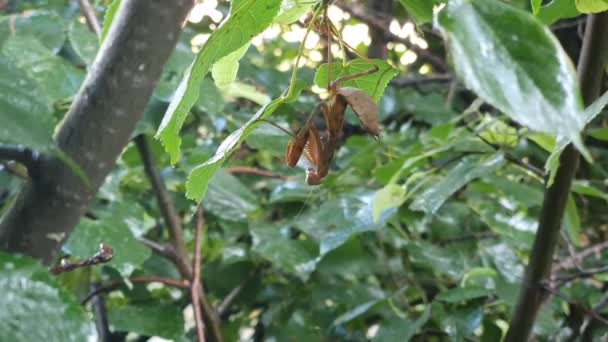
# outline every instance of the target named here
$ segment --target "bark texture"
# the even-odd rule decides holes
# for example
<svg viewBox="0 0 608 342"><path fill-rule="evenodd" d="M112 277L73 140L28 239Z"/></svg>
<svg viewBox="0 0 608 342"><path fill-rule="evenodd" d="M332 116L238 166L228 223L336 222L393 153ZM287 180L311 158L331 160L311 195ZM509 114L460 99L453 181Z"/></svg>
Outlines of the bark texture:
<svg viewBox="0 0 608 342"><path fill-rule="evenodd" d="M47 264L51 263L61 243L67 238L91 204L99 188L112 168L129 139L137 122L141 117L165 64L179 37L182 25L194 3L194 0L123 0L111 28L81 88L55 137L57 146L78 164L87 176L90 184L86 184L63 162L55 158L49 158L41 161L38 167L40 171L24 187L0 224L0 248L12 253L22 253L42 260Z"/></svg>

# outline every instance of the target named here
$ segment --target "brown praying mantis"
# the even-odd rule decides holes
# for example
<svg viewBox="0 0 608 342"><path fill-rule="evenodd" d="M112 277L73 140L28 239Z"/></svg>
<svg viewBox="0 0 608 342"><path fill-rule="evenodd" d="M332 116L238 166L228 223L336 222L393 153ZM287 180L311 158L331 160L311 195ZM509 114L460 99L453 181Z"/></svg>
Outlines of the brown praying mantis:
<svg viewBox="0 0 608 342"><path fill-rule="evenodd" d="M343 133L345 112L349 104L368 133L377 141L379 136L378 110L373 98L359 88L341 87L343 83L360 77L378 72L379 68L371 61L345 42L336 28L327 16L327 3L324 3L323 15L319 20L311 22L317 32L327 36L328 55L328 87L329 99L317 105L309 117L305 124L287 145L285 159L288 166L294 168L303 153L315 168L308 168L306 175L306 182L310 185L319 185L328 174L330 165ZM331 82L332 65L331 60L331 36L336 38L342 48L346 47L351 51L371 65L370 69L362 72L337 78ZM313 118L320 110L323 114L327 129L327 137L322 139L318 130L313 123Z"/></svg>

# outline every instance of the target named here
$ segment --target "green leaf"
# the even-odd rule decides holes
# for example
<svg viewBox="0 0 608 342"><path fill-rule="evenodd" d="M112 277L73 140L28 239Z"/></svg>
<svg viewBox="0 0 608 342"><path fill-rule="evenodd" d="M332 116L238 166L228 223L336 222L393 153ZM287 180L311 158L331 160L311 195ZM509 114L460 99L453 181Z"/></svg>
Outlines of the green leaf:
<svg viewBox="0 0 608 342"><path fill-rule="evenodd" d="M581 152L586 153L580 137L580 132L584 126L582 102L574 68L569 58L555 37L530 14L495 0L456 0L449 3L446 9L440 11L438 23L440 28L446 36L457 73L467 86L486 101L520 123L536 131L567 137L572 140Z"/></svg>
<svg viewBox="0 0 608 342"><path fill-rule="evenodd" d="M402 187L395 184L389 184L375 193L373 207L373 221L377 222L382 214L386 211L390 209L398 208L402 205L406 198L406 192Z"/></svg>
<svg viewBox="0 0 608 342"><path fill-rule="evenodd" d="M426 305L425 310L419 318L414 321L399 319L394 319L382 324L376 336L371 340L374 342L397 342L408 341L426 324L430 317L431 311L431 305Z"/></svg>
<svg viewBox="0 0 608 342"><path fill-rule="evenodd" d="M577 10L582 13L597 13L602 12L608 10L608 1L604 0L575 0Z"/></svg>
<svg viewBox="0 0 608 342"><path fill-rule="evenodd" d="M0 120L2 124L0 131L0 142L10 144L23 145L42 150L49 150L53 145L52 135L54 128L54 122L51 113L50 101L35 82L15 65L0 55L0 75L4 75L0 79Z"/></svg>
<svg viewBox="0 0 608 342"><path fill-rule="evenodd" d="M546 185L548 187L552 185L559 165L559 160L561 153L569 143L573 142L565 136L558 136L555 146L547 160L544 167L549 176ZM583 116L585 125L591 122L603 109L608 103L608 92L606 92L585 109ZM589 160L590 156L584 156Z"/></svg>
<svg viewBox="0 0 608 342"><path fill-rule="evenodd" d="M531 4L532 12L535 16L536 15L539 13L543 0L531 0L530 2Z"/></svg>
<svg viewBox="0 0 608 342"><path fill-rule="evenodd" d="M282 3L280 12L274 20L275 23L286 25L296 21L308 12L315 4L321 1L299 0L284 0Z"/></svg>
<svg viewBox="0 0 608 342"><path fill-rule="evenodd" d="M255 86L236 81L229 84L225 86L220 89L222 93L227 99L234 98L243 98L255 103L259 105L264 105L270 102L271 98L266 94L259 91Z"/></svg>
<svg viewBox="0 0 608 342"><path fill-rule="evenodd" d="M553 0L546 5L541 7L536 14L537 18L546 25L550 25L561 19L573 18L579 16L580 14L575 4L572 0Z"/></svg>
<svg viewBox="0 0 608 342"><path fill-rule="evenodd" d="M570 240L575 246L580 247L582 243L581 238L582 232L580 218L577 206L573 196L570 194L567 202L564 220L563 224L566 231Z"/></svg>
<svg viewBox="0 0 608 342"><path fill-rule="evenodd" d="M104 18L103 23L102 34L101 32L100 42L104 41L111 27L113 20L117 13L121 3L121 0L113 0L107 8Z"/></svg>
<svg viewBox="0 0 608 342"><path fill-rule="evenodd" d="M170 155L173 164L179 160L179 150L181 142L179 132L188 113L197 100L201 83L208 70L212 65L223 57L240 48L271 24L279 9L281 1L277 0L258 1L254 0L234 0L232 4L230 14L224 22L210 37L196 57L194 61L186 72L180 84L157 132L156 137L161 140L165 148Z"/></svg>
<svg viewBox="0 0 608 342"><path fill-rule="evenodd" d="M0 48L8 38L24 38L26 37L38 39L45 47L55 53L59 52L64 43L66 30L64 21L57 13L42 11L31 11L26 14L18 15L4 16L0 17Z"/></svg>
<svg viewBox="0 0 608 342"><path fill-rule="evenodd" d="M169 339L176 339L183 335L184 331L184 320L181 308L177 305L154 303L143 303L139 304L131 304L118 307L113 307L108 310L108 318L115 331L134 332L138 334L149 336L157 336Z"/></svg>
<svg viewBox="0 0 608 342"><path fill-rule="evenodd" d="M86 25L75 19L71 24L68 31L68 38L70 41L73 48L82 60L88 65L91 65L96 56L99 46L99 40L94 33L91 32Z"/></svg>
<svg viewBox="0 0 608 342"><path fill-rule="evenodd" d="M572 191L579 194L593 197L600 198L608 201L608 193L599 189L588 182L590 181L579 180L575 180L573 186Z"/></svg>
<svg viewBox="0 0 608 342"><path fill-rule="evenodd" d="M417 25L421 25L433 21L433 7L443 2L444 1L438 0L400 0L400 2L405 8L409 15L413 17Z"/></svg>
<svg viewBox="0 0 608 342"><path fill-rule="evenodd" d="M253 242L253 251L265 259L271 262L276 267L284 271L298 275L302 280L306 280L315 269L317 261L316 254L316 246L311 246L310 241L295 240L290 237L288 231L276 226L265 224L255 224L250 227L250 231Z"/></svg>
<svg viewBox="0 0 608 342"><path fill-rule="evenodd" d="M83 219L70 236L63 248L68 253L74 258L82 259L90 257L98 251L99 244L103 243L111 247L114 251L114 257L107 265L111 266L117 269L123 276L127 277L148 258L151 254L150 250L143 245L135 236L134 231L142 226L142 214L125 212L126 208L118 208L118 203L117 205L100 214L100 219L95 221L88 219Z"/></svg>
<svg viewBox="0 0 608 342"><path fill-rule="evenodd" d="M437 300L453 303L465 302L472 299L475 299L492 295L494 291L481 287L460 287L447 290L440 293L436 296Z"/></svg>
<svg viewBox="0 0 608 342"><path fill-rule="evenodd" d="M225 160L249 135L261 121L259 120L269 116L286 100L283 98L278 98L264 106L246 123L227 137L218 148L214 156L204 163L196 167L190 174L186 185L187 189L186 197L199 203L205 195L208 185L216 171L222 165Z"/></svg>
<svg viewBox="0 0 608 342"><path fill-rule="evenodd" d="M379 102L390 80L398 74L398 70L394 68L384 60L371 60L379 69L377 72L359 77L341 84L342 87L354 87L363 90L377 102ZM341 61L332 63L332 81L334 81L339 77L349 76L370 70L373 67L365 60L359 58L347 62L344 67ZM327 64L323 64L317 70L314 80L314 84L322 88L327 88L328 80L328 68Z"/></svg>
<svg viewBox="0 0 608 342"><path fill-rule="evenodd" d="M334 320L333 325L336 326L341 325L350 321L364 314L377 304L382 301L384 301L384 298L380 298L375 300L369 301L358 306L353 309L346 312L338 317Z"/></svg>
<svg viewBox="0 0 608 342"><path fill-rule="evenodd" d="M247 213L258 209L259 207L257 196L251 192L248 188L235 177L220 169L216 174L209 186L208 195L203 203L205 209L217 216L225 220L230 221L247 222Z"/></svg>
<svg viewBox="0 0 608 342"><path fill-rule="evenodd" d="M7 40L2 49L2 54L12 61L21 69L30 75L40 86L51 101L55 102L72 97L78 90L85 76L83 71L78 69L67 61L57 56L37 39L30 37L15 37Z"/></svg>
<svg viewBox="0 0 608 342"><path fill-rule="evenodd" d="M374 222L372 213L373 199L373 195L369 193L357 195L344 195L341 200L336 200L325 203L322 207L301 217L295 223L299 229L303 231L320 243L320 255L322 256L346 243L350 238L358 235L364 232L377 230L383 228L387 218L388 217L382 216L380 222Z"/></svg>
<svg viewBox="0 0 608 342"><path fill-rule="evenodd" d="M422 194L415 196L413 203L409 206L413 210L418 210L432 214L436 212L446 200L458 190L471 181L482 176L493 172L500 168L504 165L505 160L502 154L496 154L491 156L482 158L474 156L463 158L455 167L450 170L446 176L437 183L428 188Z"/></svg>
<svg viewBox="0 0 608 342"><path fill-rule="evenodd" d="M0 253L0 290L2 294L0 298L0 336L7 341L86 341L88 337L95 336L94 328L82 308L73 296L60 288L55 280L50 276L48 271L35 261L28 258Z"/></svg>
<svg viewBox="0 0 608 342"><path fill-rule="evenodd" d="M244 56L250 46L250 42L247 42L240 48L234 51L223 57L213 65L211 73L217 87L221 88L227 86L236 80L237 75L239 67L239 63L240 59Z"/></svg>

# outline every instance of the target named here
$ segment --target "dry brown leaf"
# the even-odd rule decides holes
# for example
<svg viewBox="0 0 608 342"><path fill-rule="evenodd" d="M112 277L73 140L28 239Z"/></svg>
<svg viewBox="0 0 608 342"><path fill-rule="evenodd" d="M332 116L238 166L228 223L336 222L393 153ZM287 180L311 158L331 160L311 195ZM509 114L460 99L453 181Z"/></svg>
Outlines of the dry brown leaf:
<svg viewBox="0 0 608 342"><path fill-rule="evenodd" d="M295 137L289 141L287 145L285 158L287 166L291 168L295 167L301 156L304 150L306 145L309 138L309 129L305 127L301 129L299 133Z"/></svg>
<svg viewBox="0 0 608 342"><path fill-rule="evenodd" d="M374 100L366 93L360 89L349 87L344 87L338 90L336 98L342 97L351 107L361 122L363 126L374 139L378 140L379 132L379 120L378 118L379 114L377 106Z"/></svg>

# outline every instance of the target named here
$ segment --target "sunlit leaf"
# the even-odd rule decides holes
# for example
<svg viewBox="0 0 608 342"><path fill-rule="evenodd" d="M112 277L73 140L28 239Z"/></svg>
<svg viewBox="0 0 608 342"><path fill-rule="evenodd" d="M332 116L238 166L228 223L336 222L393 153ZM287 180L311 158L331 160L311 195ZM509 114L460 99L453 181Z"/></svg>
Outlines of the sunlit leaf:
<svg viewBox="0 0 608 342"><path fill-rule="evenodd" d="M112 25L112 23L117 13L121 3L121 0L113 0L109 5L106 10L105 16L104 17L102 31L100 39L100 41L104 41Z"/></svg>
<svg viewBox="0 0 608 342"><path fill-rule="evenodd" d="M274 21L276 23L286 25L296 21L312 9L313 5L315 5L315 1L310 0L283 0L280 11ZM317 3L321 1L316 1Z"/></svg>
<svg viewBox="0 0 608 342"><path fill-rule="evenodd" d="M416 24L421 25L432 21L433 17L433 10L434 6L439 4L443 2L442 0L399 0L403 7L404 6L406 10L415 20Z"/></svg>
<svg viewBox="0 0 608 342"><path fill-rule="evenodd" d="M390 184L376 192L374 197L373 208L373 218L374 222L377 222L382 214L387 210L400 207L405 200L406 191L400 186L394 184Z"/></svg>
<svg viewBox="0 0 608 342"><path fill-rule="evenodd" d="M224 22L210 37L186 72L182 81L179 86L158 130L156 137L162 141L165 148L170 155L172 163L176 163L179 158L181 140L179 132L188 113L197 100L201 83L212 65L223 57L240 48L256 35L262 32L272 21L278 12L281 1L277 0L260 1L252 0L238 0L232 2L230 15Z"/></svg>
<svg viewBox="0 0 608 342"><path fill-rule="evenodd" d="M340 86L357 88L364 91L377 102L380 100L388 84L399 72L384 60L372 60L374 64L378 67L378 71L370 74L361 76L343 83ZM355 59L348 62L343 66L342 62L336 62L332 63L332 82L340 77L349 76L372 70L373 66L363 59ZM327 88L328 78L328 69L327 64L323 64L317 70L314 80L314 84L322 88Z"/></svg>
<svg viewBox="0 0 608 342"><path fill-rule="evenodd" d="M575 0L576 6L579 12L584 13L597 13L602 12L608 10L608 1L604 0Z"/></svg>
<svg viewBox="0 0 608 342"><path fill-rule="evenodd" d="M211 72L216 85L221 88L227 86L236 80L237 75L239 67L239 60L244 56L248 49L250 45L249 43L245 43L243 46L223 57L215 63L213 65Z"/></svg>
<svg viewBox="0 0 608 342"><path fill-rule="evenodd" d="M580 137L580 132L584 126L582 102L575 72L570 59L554 36L530 14L495 0L456 0L449 3L446 9L440 12L438 22L439 27L446 37L457 73L466 85L484 100L522 124L536 131L567 137L572 140L579 150L586 153Z"/></svg>
<svg viewBox="0 0 608 342"><path fill-rule="evenodd" d="M540 21L549 26L559 20L564 19L576 17L580 15L580 13L577 9L575 2L571 0L554 0L549 2L543 6L535 5L532 9L537 11L534 13ZM542 1L534 0L535 4Z"/></svg>

